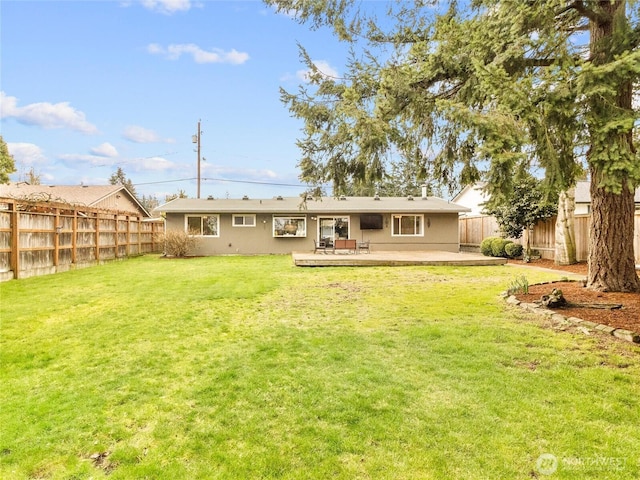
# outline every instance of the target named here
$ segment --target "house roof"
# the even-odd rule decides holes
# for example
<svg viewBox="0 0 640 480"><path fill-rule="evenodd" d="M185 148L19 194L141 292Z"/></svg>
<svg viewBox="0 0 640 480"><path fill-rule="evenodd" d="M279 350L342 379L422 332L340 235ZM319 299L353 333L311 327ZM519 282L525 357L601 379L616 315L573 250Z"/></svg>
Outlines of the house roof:
<svg viewBox="0 0 640 480"><path fill-rule="evenodd" d="M74 186L54 185L33 185L23 182L0 185L0 197L22 200L52 202L56 202L90 207L94 207L106 198L123 191L148 217L148 212L128 190L123 185L78 185Z"/></svg>
<svg viewBox="0 0 640 480"><path fill-rule="evenodd" d="M575 203L589 204L591 203L590 188L590 181L578 181L576 185L575 192ZM635 190L634 202L640 205L640 187Z"/></svg>
<svg viewBox="0 0 640 480"><path fill-rule="evenodd" d="M451 213L468 212L470 209L437 197L380 197L376 199L372 197L326 197L304 200L300 197L277 197L269 199L200 199L178 198L156 208L153 212L174 213L281 213L296 214L349 213L412 212L420 213Z"/></svg>

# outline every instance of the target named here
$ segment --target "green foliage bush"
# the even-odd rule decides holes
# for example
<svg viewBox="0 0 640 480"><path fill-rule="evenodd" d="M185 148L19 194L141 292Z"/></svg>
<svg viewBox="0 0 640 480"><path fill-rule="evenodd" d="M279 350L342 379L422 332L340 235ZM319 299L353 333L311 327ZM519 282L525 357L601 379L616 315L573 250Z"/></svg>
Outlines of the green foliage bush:
<svg viewBox="0 0 640 480"><path fill-rule="evenodd" d="M515 243L511 242L505 246L505 250L506 254L509 258L514 258L519 257L522 255L523 251L523 246L520 244Z"/></svg>
<svg viewBox="0 0 640 480"><path fill-rule="evenodd" d="M501 238L496 238L491 242L492 256L497 257L506 257L505 246L510 243L514 243L510 240L508 240Z"/></svg>
<svg viewBox="0 0 640 480"><path fill-rule="evenodd" d="M498 239L498 237L487 237L482 240L482 241L480 245L480 251L483 255L488 256L493 256L492 249L492 244L493 240Z"/></svg>

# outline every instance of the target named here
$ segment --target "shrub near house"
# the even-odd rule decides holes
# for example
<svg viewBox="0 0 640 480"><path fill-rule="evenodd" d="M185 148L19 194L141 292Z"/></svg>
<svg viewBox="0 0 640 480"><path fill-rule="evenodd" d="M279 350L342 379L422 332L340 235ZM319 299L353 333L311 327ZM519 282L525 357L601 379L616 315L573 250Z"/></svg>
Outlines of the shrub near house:
<svg viewBox="0 0 640 480"><path fill-rule="evenodd" d="M497 237L487 237L481 242L480 249L481 253L486 256L499 257L516 258L521 256L523 251L523 245L517 244L510 240Z"/></svg>

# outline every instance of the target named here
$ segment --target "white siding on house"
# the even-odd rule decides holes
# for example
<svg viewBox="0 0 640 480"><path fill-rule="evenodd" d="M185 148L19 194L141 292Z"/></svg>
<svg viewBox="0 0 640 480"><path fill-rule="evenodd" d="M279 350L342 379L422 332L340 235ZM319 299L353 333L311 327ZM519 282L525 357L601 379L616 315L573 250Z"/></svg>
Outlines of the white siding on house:
<svg viewBox="0 0 640 480"><path fill-rule="evenodd" d="M487 197L483 190L485 183L479 183L466 186L453 200L454 203L471 209L471 212L462 214L465 216L475 216L482 215L483 203L487 201Z"/></svg>

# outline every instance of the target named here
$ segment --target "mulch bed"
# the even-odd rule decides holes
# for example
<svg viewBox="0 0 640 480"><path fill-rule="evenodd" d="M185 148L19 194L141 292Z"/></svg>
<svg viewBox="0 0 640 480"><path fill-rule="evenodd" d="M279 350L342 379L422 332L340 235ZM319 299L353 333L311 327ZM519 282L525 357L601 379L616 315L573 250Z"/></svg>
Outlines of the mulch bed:
<svg viewBox="0 0 640 480"><path fill-rule="evenodd" d="M582 282L555 282L550 284L529 285L529 294L518 294L514 296L522 302L531 303L539 301L543 295L549 295L554 288L562 290L563 295L570 304L591 305L618 304L623 306L618 309L611 309L580 307L564 307L555 310L566 317L576 317L580 319L640 333L640 293L621 293L599 292L584 288ZM553 269L583 275L585 279L587 275L587 264L583 263L567 266L558 266L551 260L540 259L527 263L516 260L509 262L521 266Z"/></svg>

